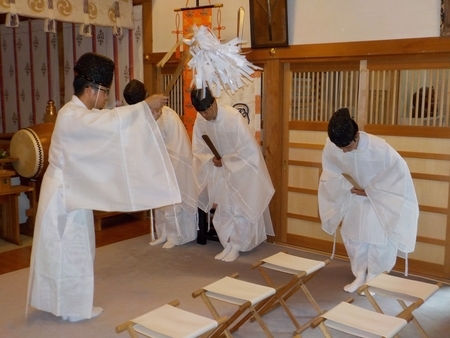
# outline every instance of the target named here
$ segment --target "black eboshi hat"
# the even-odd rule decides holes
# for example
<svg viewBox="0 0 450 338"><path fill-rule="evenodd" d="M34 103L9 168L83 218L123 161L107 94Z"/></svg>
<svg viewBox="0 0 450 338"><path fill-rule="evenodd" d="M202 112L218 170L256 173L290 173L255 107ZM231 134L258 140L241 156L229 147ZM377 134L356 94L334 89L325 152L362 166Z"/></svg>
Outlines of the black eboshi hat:
<svg viewBox="0 0 450 338"><path fill-rule="evenodd" d="M113 78L115 66L114 62L109 58L105 56L95 53L89 52L84 54L79 58L74 67L75 74L84 78L89 81L100 85L108 88L111 86Z"/></svg>
<svg viewBox="0 0 450 338"><path fill-rule="evenodd" d="M214 103L215 99L212 95L209 88L205 87L204 89L200 88L201 89L192 89L191 92L191 102L195 109L199 112L207 110Z"/></svg>

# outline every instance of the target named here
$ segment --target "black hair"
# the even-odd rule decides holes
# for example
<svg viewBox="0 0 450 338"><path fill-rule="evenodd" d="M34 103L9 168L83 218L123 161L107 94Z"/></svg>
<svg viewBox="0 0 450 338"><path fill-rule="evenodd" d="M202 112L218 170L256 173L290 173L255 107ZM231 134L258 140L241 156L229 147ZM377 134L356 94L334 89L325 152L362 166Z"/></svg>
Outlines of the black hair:
<svg viewBox="0 0 450 338"><path fill-rule="evenodd" d="M74 94L75 96L80 97L83 93L85 89L85 88L90 87L96 88L99 86L97 85L96 85L92 82L87 80L83 77L79 75L76 75L73 81Z"/></svg>
<svg viewBox="0 0 450 338"><path fill-rule="evenodd" d="M140 102L146 99L147 95L147 90L146 92L145 86L141 81L134 79L133 79L126 85L123 91L123 95L125 99L126 102L131 105L131 104L135 104Z"/></svg>
<svg viewBox="0 0 450 338"><path fill-rule="evenodd" d="M331 141L337 146L342 148L348 146L351 142L355 140L358 130L358 126L354 120L350 116L348 108L340 108L334 113L330 119L328 126L328 135Z"/></svg>

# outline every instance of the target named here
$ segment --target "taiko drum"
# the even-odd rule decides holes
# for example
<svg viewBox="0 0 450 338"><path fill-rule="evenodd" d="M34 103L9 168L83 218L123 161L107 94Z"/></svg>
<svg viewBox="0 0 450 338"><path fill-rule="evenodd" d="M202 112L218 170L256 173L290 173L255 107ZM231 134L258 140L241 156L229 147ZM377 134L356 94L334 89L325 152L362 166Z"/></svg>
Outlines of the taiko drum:
<svg viewBox="0 0 450 338"><path fill-rule="evenodd" d="M54 127L54 123L41 123L18 130L13 136L10 143L10 157L19 159L12 163L15 170L20 176L31 179L38 179L42 177L48 165L48 156L51 139Z"/></svg>

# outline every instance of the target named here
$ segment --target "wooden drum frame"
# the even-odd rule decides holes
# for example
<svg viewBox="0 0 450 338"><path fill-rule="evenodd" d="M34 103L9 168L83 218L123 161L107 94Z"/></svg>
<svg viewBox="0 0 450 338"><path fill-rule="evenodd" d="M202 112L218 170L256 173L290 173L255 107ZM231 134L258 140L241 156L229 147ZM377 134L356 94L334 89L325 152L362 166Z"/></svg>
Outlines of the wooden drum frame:
<svg viewBox="0 0 450 338"><path fill-rule="evenodd" d="M48 156L51 139L54 127L54 123L41 123L21 129L14 134L10 143L10 156L13 158L19 159L11 164L20 176L31 179L41 179L48 165Z"/></svg>

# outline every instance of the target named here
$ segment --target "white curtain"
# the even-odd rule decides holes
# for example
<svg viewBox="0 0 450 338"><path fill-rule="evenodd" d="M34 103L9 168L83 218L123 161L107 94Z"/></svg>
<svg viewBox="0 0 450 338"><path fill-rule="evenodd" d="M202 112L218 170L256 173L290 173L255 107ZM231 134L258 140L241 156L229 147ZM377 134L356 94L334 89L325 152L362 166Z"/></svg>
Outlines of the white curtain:
<svg viewBox="0 0 450 338"><path fill-rule="evenodd" d="M28 20L17 28L12 28L0 26L1 45L0 54L1 63L0 76L1 99L0 110L1 122L0 129L2 133L10 133L27 126L43 122L43 118L45 113L48 100L53 100L59 105L58 47L56 34L50 33L45 33L42 27L42 20Z"/></svg>

